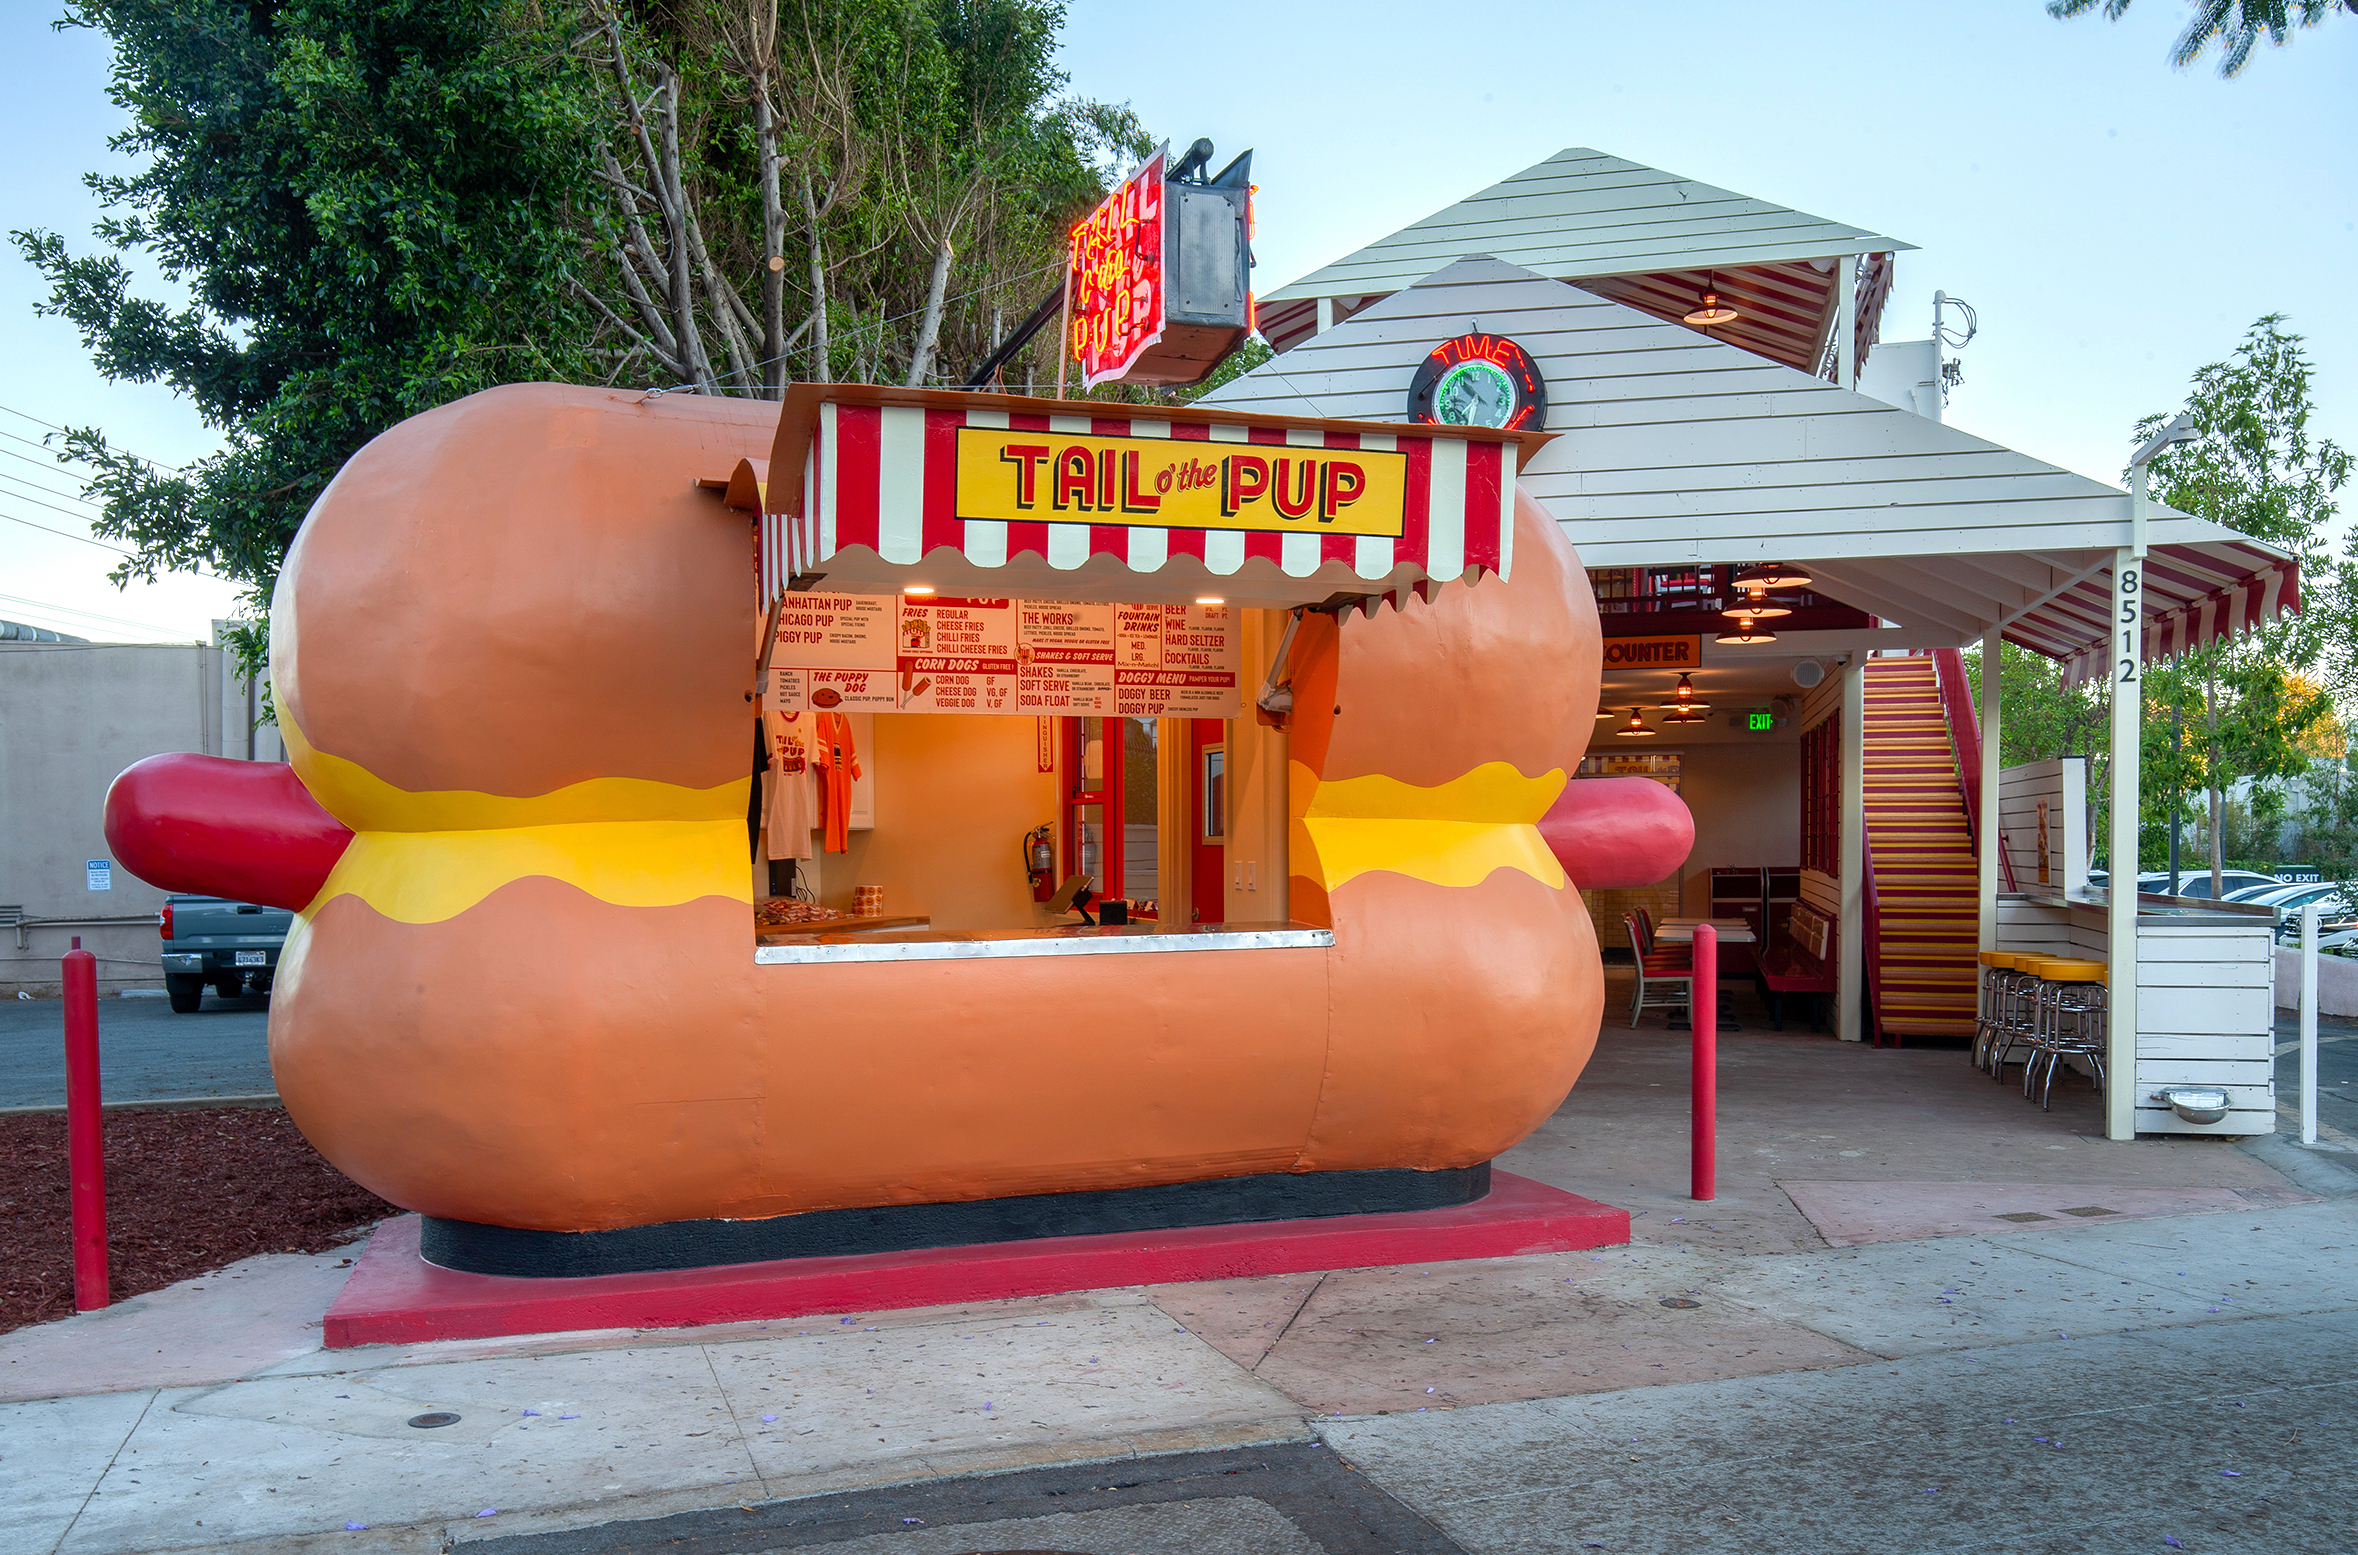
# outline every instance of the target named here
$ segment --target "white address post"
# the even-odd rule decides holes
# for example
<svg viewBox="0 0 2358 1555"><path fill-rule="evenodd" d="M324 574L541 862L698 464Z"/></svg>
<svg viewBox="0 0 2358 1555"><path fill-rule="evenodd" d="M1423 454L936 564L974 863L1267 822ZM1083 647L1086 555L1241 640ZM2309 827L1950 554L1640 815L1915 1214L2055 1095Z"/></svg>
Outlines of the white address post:
<svg viewBox="0 0 2358 1555"><path fill-rule="evenodd" d="M2138 965L2137 909L2139 860L2140 754L2142 711L2142 545L2118 549L2113 568L2111 683L2111 776L2108 902L2108 965L2106 1088L2106 1130L2108 1139L2127 1141L2135 1138ZM2141 509L2144 469L2134 470L2133 501ZM2136 538L2141 541L2143 525L2138 522Z"/></svg>

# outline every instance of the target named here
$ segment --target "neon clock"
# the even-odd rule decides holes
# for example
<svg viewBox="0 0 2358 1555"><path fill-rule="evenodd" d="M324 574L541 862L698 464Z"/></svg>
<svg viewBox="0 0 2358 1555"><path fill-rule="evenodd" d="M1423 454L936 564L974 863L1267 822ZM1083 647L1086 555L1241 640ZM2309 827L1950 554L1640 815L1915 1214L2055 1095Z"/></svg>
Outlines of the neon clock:
<svg viewBox="0 0 2358 1555"><path fill-rule="evenodd" d="M1471 332L1442 342L1428 355L1411 380L1407 408L1408 419L1419 423L1535 430L1544 425L1547 406L1545 383L1532 357L1511 338Z"/></svg>

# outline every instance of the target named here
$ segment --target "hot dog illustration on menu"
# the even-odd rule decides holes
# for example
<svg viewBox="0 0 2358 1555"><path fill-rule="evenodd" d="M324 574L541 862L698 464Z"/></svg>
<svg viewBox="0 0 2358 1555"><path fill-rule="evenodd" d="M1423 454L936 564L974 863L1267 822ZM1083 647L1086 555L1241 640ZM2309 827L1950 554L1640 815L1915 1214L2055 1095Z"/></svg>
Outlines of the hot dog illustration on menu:
<svg viewBox="0 0 2358 1555"><path fill-rule="evenodd" d="M781 613L763 703L775 711L901 711L983 715L1234 717L1241 713L1238 646L1233 612L1226 606L1079 604L1008 599L807 594L792 596Z"/></svg>

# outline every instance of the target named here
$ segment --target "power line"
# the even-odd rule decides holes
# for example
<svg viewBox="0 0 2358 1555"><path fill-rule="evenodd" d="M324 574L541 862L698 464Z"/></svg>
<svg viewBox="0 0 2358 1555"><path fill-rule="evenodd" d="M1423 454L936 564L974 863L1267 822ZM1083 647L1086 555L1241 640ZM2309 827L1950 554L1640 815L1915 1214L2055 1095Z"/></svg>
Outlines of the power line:
<svg viewBox="0 0 2358 1555"><path fill-rule="evenodd" d="M0 405L0 412L20 417L24 420L52 431L70 435L70 429L65 428L5 405ZM171 467L126 449L120 450L139 462L165 473L176 473ZM14 440L28 442L32 446L43 447L47 445L20 438Z"/></svg>
<svg viewBox="0 0 2358 1555"><path fill-rule="evenodd" d="M33 504L78 520L87 521L86 516L68 509L58 507L54 504L43 502L16 492L0 492L1 495L27 501Z"/></svg>
<svg viewBox="0 0 2358 1555"><path fill-rule="evenodd" d="M59 497L93 508L101 508L100 504L92 503L78 494L59 491L30 481L0 469L0 480L6 480L49 496Z"/></svg>
<svg viewBox="0 0 2358 1555"><path fill-rule="evenodd" d="M0 454L37 467L71 475L72 471L66 469L62 461L55 459L37 459L10 449L0 449ZM46 447L28 440L13 438L12 434L0 432L0 437L7 437L34 447Z"/></svg>
<svg viewBox="0 0 2358 1555"><path fill-rule="evenodd" d="M126 557L134 556L134 552L85 536L80 536L0 511L0 519L18 523L53 535L111 551Z"/></svg>
<svg viewBox="0 0 2358 1555"><path fill-rule="evenodd" d="M49 602L0 594L0 600L12 605L60 615L79 617L117 627L125 627L148 631L167 632L171 630L151 622L133 620L67 607Z"/></svg>

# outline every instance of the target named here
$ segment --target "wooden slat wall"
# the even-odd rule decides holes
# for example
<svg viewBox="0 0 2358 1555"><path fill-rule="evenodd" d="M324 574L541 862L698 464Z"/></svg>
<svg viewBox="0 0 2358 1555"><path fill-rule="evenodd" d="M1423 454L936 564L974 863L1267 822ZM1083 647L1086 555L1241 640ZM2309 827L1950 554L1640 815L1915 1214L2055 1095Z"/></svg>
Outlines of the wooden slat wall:
<svg viewBox="0 0 2358 1555"><path fill-rule="evenodd" d="M1438 341L1475 329L1512 336L1537 358L1550 386L1548 429L1562 433L1519 476L1519 484L1558 517L1588 565L2007 553L1966 588L1948 588L1950 607L1977 622L2028 603L2067 576L2048 564L2053 555L2118 542L2125 501L2114 489L1576 289L1494 260L1463 260L1208 395L1207 404L1344 418L1403 419L1412 372ZM1876 613L1907 621L1911 613L1898 603Z"/></svg>
<svg viewBox="0 0 2358 1555"><path fill-rule="evenodd" d="M2275 1124L2272 936L2267 925L2174 927L2153 921L2140 926L2138 959L2139 1025L2134 1085L2136 1129L2140 1132L2239 1135L2273 1133ZM2103 910L2036 902L2005 894L1998 903L1998 949L2100 959L2107 953ZM2150 1099L2156 1087L2171 1084L2223 1085L2231 1097L2231 1112L2217 1125L2193 1125Z"/></svg>
<svg viewBox="0 0 2358 1555"><path fill-rule="evenodd" d="M2087 884L2088 848L2084 757L2067 757L2008 768L2000 772L1999 823L2017 887L2026 890L2042 886L2071 893L2083 889ZM2050 837L2050 880L2041 883L2038 872L2037 839L2038 801L2048 801Z"/></svg>

